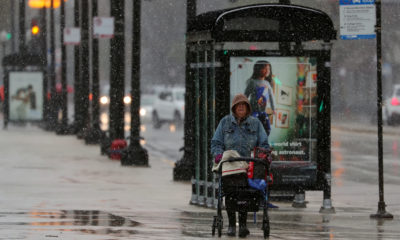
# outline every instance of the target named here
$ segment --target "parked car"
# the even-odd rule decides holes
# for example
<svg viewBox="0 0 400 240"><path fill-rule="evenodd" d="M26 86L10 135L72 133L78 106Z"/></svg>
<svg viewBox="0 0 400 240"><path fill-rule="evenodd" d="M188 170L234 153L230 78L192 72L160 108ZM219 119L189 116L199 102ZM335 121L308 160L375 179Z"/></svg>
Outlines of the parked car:
<svg viewBox="0 0 400 240"><path fill-rule="evenodd" d="M393 88L392 94L389 98L384 101L383 114L383 119L386 120L387 125L395 125L400 124L400 84L395 84Z"/></svg>
<svg viewBox="0 0 400 240"><path fill-rule="evenodd" d="M170 122L174 123L179 126L183 123L184 117L184 106L185 102L184 101L185 89L182 87L173 87L171 88L167 88L159 92L158 96L155 100L153 107L152 117L153 127L156 128L160 128L164 122Z"/></svg>

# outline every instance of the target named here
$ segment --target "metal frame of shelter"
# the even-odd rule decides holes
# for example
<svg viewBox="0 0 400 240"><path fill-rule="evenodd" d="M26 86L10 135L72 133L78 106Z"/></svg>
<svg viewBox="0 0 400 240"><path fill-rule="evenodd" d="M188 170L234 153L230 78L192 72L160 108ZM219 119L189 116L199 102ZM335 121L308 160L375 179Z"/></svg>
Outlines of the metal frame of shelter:
<svg viewBox="0 0 400 240"><path fill-rule="evenodd" d="M26 51L22 51L22 52L5 56L2 61L2 64L4 71L4 128L7 128L9 122L19 123L30 122L40 122L44 121L46 104L47 81L46 80L46 65L44 59L41 55L37 55ZM41 107L41 111L40 116L34 119L24 119L20 120L16 119L10 119L10 73L18 73L27 74L29 79L29 74L33 74L38 73L42 78L42 82L37 83L41 88L42 96L35 96L43 99ZM26 85L29 81L25 82L23 78L22 80ZM38 82L35 79L34 82Z"/></svg>
<svg viewBox="0 0 400 240"><path fill-rule="evenodd" d="M232 72L230 59L236 57L307 57L315 59L316 63L317 88L316 101L317 111L315 120L314 129L315 140L314 147L317 156L311 161L299 161L293 162L273 161L272 170L274 177L274 182L270 189L274 192L289 190L295 192L293 207L297 202L299 207L305 207L304 198L304 190L322 190L324 194L323 204L321 211L334 212L331 204L330 133L330 72L331 40L336 39L336 32L328 15L322 11L301 6L286 4L258 4L204 13L195 17L189 24L186 42L187 46L185 123L184 127L185 139L184 156L177 163L174 170L174 178L181 173L192 174L192 191L191 204L212 207L216 207L216 193L218 189L214 174L210 171L213 161L210 152L210 141L221 118L230 113L230 79Z"/></svg>

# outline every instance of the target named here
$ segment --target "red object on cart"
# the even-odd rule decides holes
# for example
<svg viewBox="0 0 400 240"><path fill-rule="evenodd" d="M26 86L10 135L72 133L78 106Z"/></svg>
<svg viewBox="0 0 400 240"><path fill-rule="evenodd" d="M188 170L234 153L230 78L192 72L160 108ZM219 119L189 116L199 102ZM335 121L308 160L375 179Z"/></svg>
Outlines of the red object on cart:
<svg viewBox="0 0 400 240"><path fill-rule="evenodd" d="M255 158L264 159L270 163L271 165L271 152L270 150L266 150L261 148L255 147L253 151L254 155ZM262 179L264 178L267 182L269 184L273 184L273 176L271 172L270 172L268 177L267 173L267 169L265 169L265 174L258 172L256 179L257 178ZM255 166L254 162L249 162L248 164L247 175L249 179L251 179L255 178L254 174L256 170L255 171Z"/></svg>
<svg viewBox="0 0 400 240"><path fill-rule="evenodd" d="M121 154L122 150L126 148L127 147L127 143L126 140L122 139L116 139L112 141L110 149L110 158L114 160L121 160Z"/></svg>

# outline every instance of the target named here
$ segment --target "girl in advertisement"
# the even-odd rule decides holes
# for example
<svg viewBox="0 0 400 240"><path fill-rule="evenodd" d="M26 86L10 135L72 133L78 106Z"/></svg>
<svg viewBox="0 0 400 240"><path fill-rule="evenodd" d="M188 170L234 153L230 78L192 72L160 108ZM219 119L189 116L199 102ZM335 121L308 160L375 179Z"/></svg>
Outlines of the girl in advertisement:
<svg viewBox="0 0 400 240"><path fill-rule="evenodd" d="M268 136L271 131L270 119L275 113L274 89L275 85L272 78L272 69L271 64L267 61L263 60L259 60L254 64L252 76L247 80L246 84L246 88L244 93L249 99L252 110L252 116L259 119L263 125Z"/></svg>

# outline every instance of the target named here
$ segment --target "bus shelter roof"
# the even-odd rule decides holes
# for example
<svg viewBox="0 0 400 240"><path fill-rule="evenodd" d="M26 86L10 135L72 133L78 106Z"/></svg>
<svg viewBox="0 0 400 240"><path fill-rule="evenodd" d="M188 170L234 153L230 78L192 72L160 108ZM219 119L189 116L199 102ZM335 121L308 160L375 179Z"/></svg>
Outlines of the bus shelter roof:
<svg viewBox="0 0 400 240"><path fill-rule="evenodd" d="M246 6L203 13L197 16L189 23L188 34L195 34L198 32L207 32L211 33L211 38L218 42L244 42L248 41L267 42L298 42L318 40L330 41L336 38L336 31L330 18L327 14L319 10L302 6L295 5L275 4L256 4Z"/></svg>
<svg viewBox="0 0 400 240"><path fill-rule="evenodd" d="M10 66L19 67L23 68L27 66L33 66L44 67L45 63L42 56L34 54L27 52L23 52L21 53L11 54L4 57L2 61L2 65L5 66Z"/></svg>

